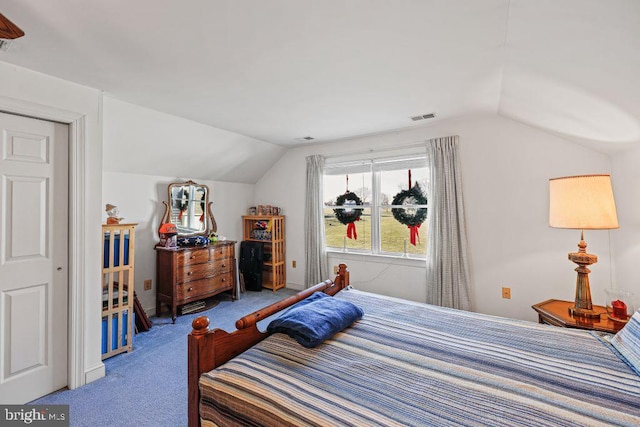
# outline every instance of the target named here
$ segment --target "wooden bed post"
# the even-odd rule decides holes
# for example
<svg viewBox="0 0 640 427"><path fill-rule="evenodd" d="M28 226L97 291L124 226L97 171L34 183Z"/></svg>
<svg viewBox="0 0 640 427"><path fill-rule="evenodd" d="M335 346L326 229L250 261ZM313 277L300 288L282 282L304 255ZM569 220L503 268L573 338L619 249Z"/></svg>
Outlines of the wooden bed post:
<svg viewBox="0 0 640 427"><path fill-rule="evenodd" d="M334 281L328 280L268 306L246 316L236 321L236 331L229 333L220 329L209 330L210 321L208 317L201 316L193 320L192 325L193 329L188 337L188 427L200 427L199 405L200 401L199 379L202 374L210 371L231 359L267 337L268 333L259 331L257 327L258 322L298 302L316 292L324 292L329 295L334 295L342 289L349 286L349 274L346 264L340 264L338 274Z"/></svg>
<svg viewBox="0 0 640 427"><path fill-rule="evenodd" d="M213 345L202 345L208 341L206 338L209 331L209 318L205 316L201 316L193 320L192 325L193 329L188 338L188 427L195 427L200 426L199 407L199 401L200 397L199 388L199 378L201 373L213 369L213 360L215 360L215 350ZM207 368L205 360L210 360L211 367Z"/></svg>
<svg viewBox="0 0 640 427"><path fill-rule="evenodd" d="M339 285L340 289L346 288L346 287L350 286L350 274L348 270L347 269L347 265L343 263L342 262L339 266L338 274L334 282Z"/></svg>

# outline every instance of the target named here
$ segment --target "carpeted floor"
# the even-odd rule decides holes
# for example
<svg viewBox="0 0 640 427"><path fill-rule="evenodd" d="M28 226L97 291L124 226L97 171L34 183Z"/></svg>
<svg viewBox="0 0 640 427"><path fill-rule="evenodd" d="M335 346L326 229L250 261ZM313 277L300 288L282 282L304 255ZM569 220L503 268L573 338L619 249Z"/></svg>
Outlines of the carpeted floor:
<svg viewBox="0 0 640 427"><path fill-rule="evenodd" d="M245 315L295 293L293 290L283 289L276 292L266 290L241 294L240 299L234 302L227 296L221 296L218 305L206 311L177 317L175 325L171 323L170 317L152 318L153 326L149 331L134 336L134 351L105 359L106 377L74 390L61 390L32 402L32 404L70 404L70 426L172 426L187 426L187 336L191 330L191 323L194 318L205 314L210 318L211 328L219 328L229 331L235 330L235 321ZM267 323L263 319L259 329L265 329Z"/></svg>

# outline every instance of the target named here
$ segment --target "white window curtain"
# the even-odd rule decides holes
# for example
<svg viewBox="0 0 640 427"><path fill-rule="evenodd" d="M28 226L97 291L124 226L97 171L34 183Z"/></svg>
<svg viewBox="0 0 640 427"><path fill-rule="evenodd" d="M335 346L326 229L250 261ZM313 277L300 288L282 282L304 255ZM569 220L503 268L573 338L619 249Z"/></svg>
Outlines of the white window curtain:
<svg viewBox="0 0 640 427"><path fill-rule="evenodd" d="M427 303L471 311L470 289L471 285L468 257L468 250L463 203L461 178L457 136L428 140L427 145L427 159L430 175L428 193L428 213L427 280Z"/></svg>
<svg viewBox="0 0 640 427"><path fill-rule="evenodd" d="M306 187L305 224L305 239L306 243L305 260L305 286L309 287L321 282L329 278L329 273L327 255L324 246L324 219L322 194L323 172L325 160L323 156L319 155L306 156L306 166L307 170Z"/></svg>

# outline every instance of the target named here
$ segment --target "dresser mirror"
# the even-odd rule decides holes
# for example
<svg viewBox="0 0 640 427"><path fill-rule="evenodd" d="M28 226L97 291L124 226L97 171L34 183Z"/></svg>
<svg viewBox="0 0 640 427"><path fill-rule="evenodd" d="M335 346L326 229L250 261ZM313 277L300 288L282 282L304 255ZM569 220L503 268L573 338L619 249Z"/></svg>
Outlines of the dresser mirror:
<svg viewBox="0 0 640 427"><path fill-rule="evenodd" d="M165 211L161 224L167 223L171 223L175 225L177 229L178 237L208 236L213 232L217 231L216 224L211 209L212 202L209 201L209 188L205 185L199 184L192 181L173 183L168 186L168 202L162 202L165 206Z"/></svg>

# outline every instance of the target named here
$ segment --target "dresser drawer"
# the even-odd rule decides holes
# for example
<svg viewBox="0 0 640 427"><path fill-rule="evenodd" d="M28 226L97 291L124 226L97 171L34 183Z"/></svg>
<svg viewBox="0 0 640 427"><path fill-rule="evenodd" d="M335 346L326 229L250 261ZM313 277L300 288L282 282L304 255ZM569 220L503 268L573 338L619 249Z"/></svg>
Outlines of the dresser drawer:
<svg viewBox="0 0 640 427"><path fill-rule="evenodd" d="M181 284L176 287L176 297L179 302L188 300L194 298L199 298L209 294L214 294L224 289L230 289L233 285L233 275L231 271L213 277L189 282Z"/></svg>
<svg viewBox="0 0 640 427"><path fill-rule="evenodd" d="M176 254L176 265L182 266L183 265L191 265L196 264L207 263L210 261L209 250L195 249L193 250L185 250L180 252Z"/></svg>
<svg viewBox="0 0 640 427"><path fill-rule="evenodd" d="M233 259L228 259L215 263L210 263L187 265L180 265L176 266L176 282L177 284L200 280L206 278L214 277L214 276L232 271L233 265Z"/></svg>
<svg viewBox="0 0 640 427"><path fill-rule="evenodd" d="M217 261L226 258L230 258L234 256L234 245L226 245L222 246L210 247L211 259Z"/></svg>

